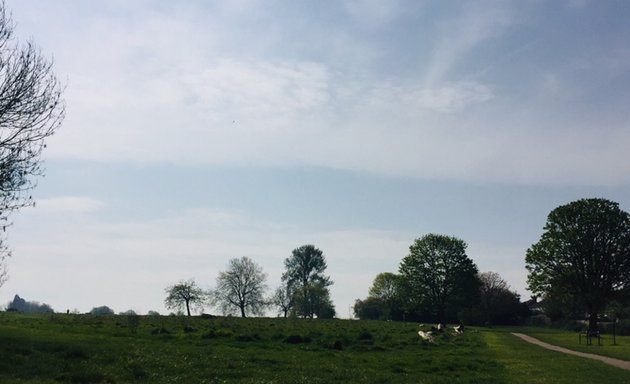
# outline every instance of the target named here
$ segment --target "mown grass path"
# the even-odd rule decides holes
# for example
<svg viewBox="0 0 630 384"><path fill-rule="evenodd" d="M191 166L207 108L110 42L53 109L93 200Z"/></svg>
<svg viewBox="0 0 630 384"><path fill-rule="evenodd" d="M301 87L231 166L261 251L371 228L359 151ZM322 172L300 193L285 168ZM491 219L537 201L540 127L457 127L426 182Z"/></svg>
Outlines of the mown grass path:
<svg viewBox="0 0 630 384"><path fill-rule="evenodd" d="M530 336L520 333L513 333L511 334L529 343L554 351L599 361L615 367L627 370L630 370L630 361L622 360L600 355L589 353L580 352L558 346L547 343Z"/></svg>

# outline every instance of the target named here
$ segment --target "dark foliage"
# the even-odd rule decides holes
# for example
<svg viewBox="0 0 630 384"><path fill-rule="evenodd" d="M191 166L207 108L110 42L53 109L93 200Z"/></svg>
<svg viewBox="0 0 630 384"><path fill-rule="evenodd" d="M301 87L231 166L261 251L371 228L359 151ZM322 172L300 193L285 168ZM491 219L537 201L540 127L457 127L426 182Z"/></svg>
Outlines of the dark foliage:
<svg viewBox="0 0 630 384"><path fill-rule="evenodd" d="M607 304L630 286L630 219L630 215L620 209L618 203L603 199L594 198L575 201L557 208L550 212L540 240L528 249L526 255L526 266L529 272L528 279L530 290L537 294L562 299L570 297L575 306L584 306L589 315L589 329L596 330L599 315L606 308Z"/></svg>

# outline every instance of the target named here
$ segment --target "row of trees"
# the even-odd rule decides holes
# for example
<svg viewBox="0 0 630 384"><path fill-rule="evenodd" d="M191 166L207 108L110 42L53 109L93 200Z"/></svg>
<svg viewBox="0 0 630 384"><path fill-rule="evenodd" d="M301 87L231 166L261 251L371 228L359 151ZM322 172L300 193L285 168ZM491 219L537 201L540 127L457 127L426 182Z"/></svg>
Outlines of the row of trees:
<svg viewBox="0 0 630 384"><path fill-rule="evenodd" d="M542 307L549 316L588 319L588 331L597 332L598 322L602 314L617 319L630 317L630 214L620 209L618 203L606 199L592 198L578 200L558 207L549 213L541 238L526 251L529 290L542 299ZM366 299L356 301L354 309L359 318L376 318L400 320L413 319L428 321L460 321L501 324L512 323L528 313L527 308L520 303L519 298L499 275L493 272L478 273L477 266L466 256L466 242L453 237L430 234L416 240L410 247L409 254L400 263L398 274L384 273L377 275Z"/></svg>
<svg viewBox="0 0 630 384"><path fill-rule="evenodd" d="M401 261L398 274L387 272L376 276L365 300L356 300L354 308L355 314L359 319L376 319L433 321L441 323L463 321L470 323L493 324L507 324L514 323L525 314L526 308L521 304L518 296L497 273L491 272L479 273L476 265L466 254L467 245L463 240L453 237L434 234L429 234L415 240L409 249L409 254Z"/></svg>
<svg viewBox="0 0 630 384"><path fill-rule="evenodd" d="M185 311L189 317L193 311L209 306L216 306L224 314L238 314L243 317L251 315L262 315L268 307L275 307L284 317L293 316L312 318L331 318L335 316L335 309L330 297L329 286L333 284L329 277L324 274L327 266L323 252L312 245L304 245L293 250L291 256L285 260L285 270L281 280L281 284L273 293L271 297L267 297L266 275L258 264L248 257L231 259L226 270L219 273L214 290L206 291L199 287L194 280L182 281L166 288L165 306L171 310Z"/></svg>
<svg viewBox="0 0 630 384"><path fill-rule="evenodd" d="M22 298L16 294L13 300L9 302L6 306L7 311L14 311L26 313L50 313L54 312L52 308L47 304L34 301L28 301Z"/></svg>

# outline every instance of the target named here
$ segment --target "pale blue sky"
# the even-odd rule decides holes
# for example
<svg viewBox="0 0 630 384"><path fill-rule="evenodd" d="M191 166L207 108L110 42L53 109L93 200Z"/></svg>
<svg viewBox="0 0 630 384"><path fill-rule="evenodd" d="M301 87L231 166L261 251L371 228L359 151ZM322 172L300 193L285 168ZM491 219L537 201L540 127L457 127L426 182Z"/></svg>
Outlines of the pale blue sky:
<svg viewBox="0 0 630 384"><path fill-rule="evenodd" d="M58 310L109 305L116 310L163 311L163 287L191 277L209 289L231 257L250 256L265 268L271 289L278 285L285 257L297 246L312 243L324 250L333 282L332 296L340 316L346 317L353 300L365 297L372 278L381 271L395 271L414 239L430 232L459 236L469 244L469 255L483 271L497 271L527 299L523 253L539 237L549 210L581 197L608 197L630 211L630 94L630 3L621 1L461 1L268 1L246 0L219 2L7 0L21 40L32 38L47 56L54 56L57 75L66 81L67 120L50 142L45 155L47 174L33 193L39 204L16 215L8 237L15 253L9 262L11 278L0 290L0 302L8 302L14 294L48 303Z"/></svg>

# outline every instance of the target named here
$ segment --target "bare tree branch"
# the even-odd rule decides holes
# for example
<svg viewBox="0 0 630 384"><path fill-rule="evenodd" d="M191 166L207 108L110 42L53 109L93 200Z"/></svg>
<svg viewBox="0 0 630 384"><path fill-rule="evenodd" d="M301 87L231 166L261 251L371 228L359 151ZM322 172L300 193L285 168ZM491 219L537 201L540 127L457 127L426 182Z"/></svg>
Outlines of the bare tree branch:
<svg viewBox="0 0 630 384"><path fill-rule="evenodd" d="M46 147L45 141L60 125L65 115L65 105L61 97L63 89L56 78L52 70L53 63L43 57L38 48L31 42L21 45L13 39L14 26L11 17L7 14L4 0L0 4L0 222L4 222L4 229L10 213L25 206L33 205L33 200L29 192L36 186L35 176L42 176L41 158L42 150ZM5 257L0 259L0 286L6 278ZM6 251L3 244L2 249Z"/></svg>

